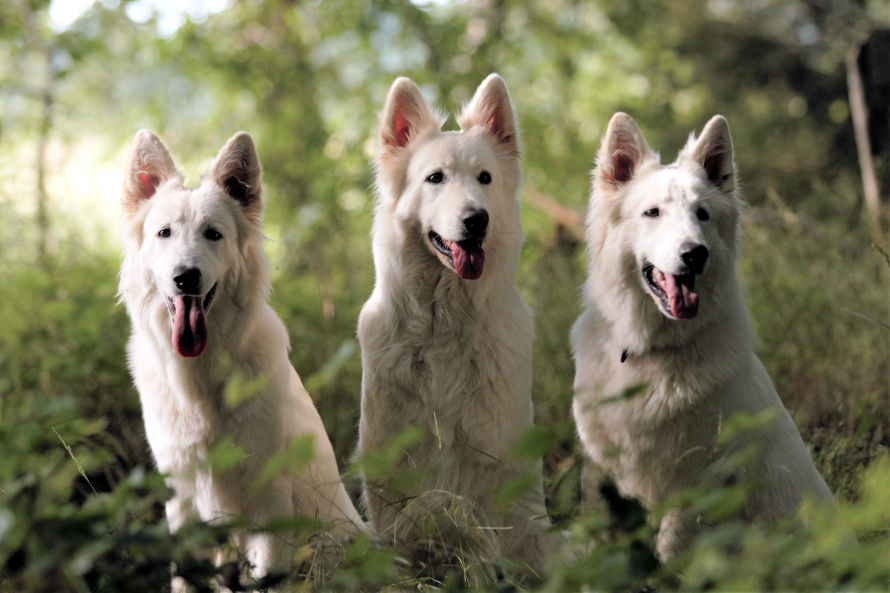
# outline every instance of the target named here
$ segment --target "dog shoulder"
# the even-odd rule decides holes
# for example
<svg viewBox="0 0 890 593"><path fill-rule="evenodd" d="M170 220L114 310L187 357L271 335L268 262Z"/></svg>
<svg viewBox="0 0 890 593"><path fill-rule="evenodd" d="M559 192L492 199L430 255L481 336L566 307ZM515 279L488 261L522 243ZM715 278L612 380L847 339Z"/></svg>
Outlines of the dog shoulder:
<svg viewBox="0 0 890 593"><path fill-rule="evenodd" d="M521 332L529 335L530 340L534 334L534 316L532 310L522 297L516 285L514 284L508 296L505 300L504 313L516 329L517 332Z"/></svg>
<svg viewBox="0 0 890 593"><path fill-rule="evenodd" d="M591 348L599 342L598 338L599 330L602 320L595 307L587 306L582 312L578 318L572 326L570 333L570 340L575 358L580 362L589 357Z"/></svg>
<svg viewBox="0 0 890 593"><path fill-rule="evenodd" d="M384 305L382 301L375 292L364 304L358 316L357 329L357 333L360 340L370 339L380 328L385 318Z"/></svg>

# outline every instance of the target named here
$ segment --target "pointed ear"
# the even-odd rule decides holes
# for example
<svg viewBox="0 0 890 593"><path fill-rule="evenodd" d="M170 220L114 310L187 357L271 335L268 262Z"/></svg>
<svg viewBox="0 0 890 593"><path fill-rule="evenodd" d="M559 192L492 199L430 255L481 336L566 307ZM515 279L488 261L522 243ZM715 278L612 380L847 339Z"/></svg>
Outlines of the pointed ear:
<svg viewBox="0 0 890 593"><path fill-rule="evenodd" d="M700 137L692 144L683 151L684 156L703 168L710 182L723 192L729 194L733 192L735 185L735 167L733 158L734 154L732 140L727 120L722 115L714 115L706 125Z"/></svg>
<svg viewBox="0 0 890 593"><path fill-rule="evenodd" d="M432 110L415 83L406 77L399 77L393 84L388 95L381 118L379 133L381 150L381 156L389 155L406 146L425 130L440 129L443 122Z"/></svg>
<svg viewBox="0 0 890 593"><path fill-rule="evenodd" d="M596 180L603 182L615 187L622 185L631 180L643 161L656 156L646 142L638 126L630 116L622 112L616 112L610 121L597 156L597 166L594 174Z"/></svg>
<svg viewBox="0 0 890 593"><path fill-rule="evenodd" d="M475 126L480 126L493 136L500 147L504 148L510 156L519 157L519 147L518 126L507 87L503 78L496 73L492 73L480 84L470 102L465 106L457 120L462 130L467 131Z"/></svg>
<svg viewBox="0 0 890 593"><path fill-rule="evenodd" d="M123 191L123 204L125 215L130 216L136 213L141 203L151 198L156 192L158 187L171 177L176 176L181 178L181 174L177 171L171 155L156 134L148 130L144 129L137 132L132 143L126 167Z"/></svg>
<svg viewBox="0 0 890 593"><path fill-rule="evenodd" d="M211 167L209 175L214 182L224 189L227 194L241 204L249 218L255 222L259 220L262 210L262 203L261 198L262 188L261 181L262 171L254 143L250 135L245 132L238 132L227 141L220 151Z"/></svg>

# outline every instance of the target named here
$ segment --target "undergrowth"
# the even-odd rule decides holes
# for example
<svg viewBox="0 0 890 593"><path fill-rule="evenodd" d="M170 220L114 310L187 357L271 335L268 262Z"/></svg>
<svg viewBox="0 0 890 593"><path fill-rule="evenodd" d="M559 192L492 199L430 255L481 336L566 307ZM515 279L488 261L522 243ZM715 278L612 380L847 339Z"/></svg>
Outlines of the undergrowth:
<svg viewBox="0 0 890 593"><path fill-rule="evenodd" d="M581 456L570 414L572 363L566 336L578 312L578 294L584 271L581 245L566 240L529 237L518 280L537 317L534 391L537 426L524 440L525 452L544 457L548 506L558 544L542 574L468 552L446 567L411 563L402 553L366 536L341 544L316 540L294 547L297 569L283 589L298 591L650 591L887 590L890 586L890 437L888 361L890 357L890 264L860 236L832 222L815 225L749 216L741 270L759 339L757 349L839 502L836 510L804 505L801 518L768 529L727 519L704 531L688 552L667 565L659 565L652 552L654 530L639 506L605 487L609 510L585 511L580 502ZM129 325L122 307L114 301L118 258L74 248L40 266L12 260L0 273L0 591L161 591L169 589L171 565L203 591L225 581L232 590L253 585L236 579L238 558L218 567L197 551L220 545L238 524L191 524L171 536L162 511L169 492L153 466L144 438L138 399L128 376L124 352ZM314 349L295 348L292 359L317 398L349 485L357 483L347 455L354 448L360 361L348 323L341 331L319 337ZM700 503L703 522L739 503L738 485L687 494ZM295 289L301 278L275 278L277 301L308 291ZM278 308L299 312L313 307L301 302ZM351 311L361 304L349 302L341 307ZM301 320L287 318L289 328Z"/></svg>

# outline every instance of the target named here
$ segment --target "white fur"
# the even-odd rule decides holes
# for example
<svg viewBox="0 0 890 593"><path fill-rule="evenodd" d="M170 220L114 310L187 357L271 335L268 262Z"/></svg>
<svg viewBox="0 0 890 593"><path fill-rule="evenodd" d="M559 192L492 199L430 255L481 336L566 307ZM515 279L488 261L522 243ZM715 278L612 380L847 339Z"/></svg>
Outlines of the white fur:
<svg viewBox="0 0 890 593"><path fill-rule="evenodd" d="M244 132L233 136L220 152L209 173L197 188L186 188L166 148L154 134L143 129L133 141L124 184L125 253L120 276L120 295L133 322L128 351L130 368L140 395L147 437L159 470L166 475L174 494L165 507L170 528L175 531L190 517L205 521L244 516L252 527L262 527L267 521L299 514L318 519L318 527L339 538L354 533L361 521L340 480L334 454L319 415L288 358L289 340L285 327L267 302L270 285L266 261L262 252L260 167L251 137ZM174 268L184 265L201 269L203 295L217 282L216 294L206 314L209 337L205 352L188 359L176 353L171 342L171 317L166 298L176 296L178 290L172 279ZM283 544L296 542L286 534L242 533L234 541L251 563L253 577L262 576L273 567L287 571L294 549ZM257 475L271 457L284 452L295 437L314 436L315 458L297 475L283 470L264 486L256 483ZM229 471L212 471L207 464L207 454L224 438L244 449L244 459ZM258 382L257 392L239 404L227 404L224 393L234 377ZM211 242L205 235L209 227L219 232L223 238ZM157 236L162 228L170 229L170 237Z"/></svg>
<svg viewBox="0 0 890 593"><path fill-rule="evenodd" d="M548 527L542 487L540 462L516 461L509 450L532 424L531 371L533 324L531 313L516 288L515 277L522 239L517 194L520 178L518 132L506 84L493 73L481 85L458 119L461 132L441 132L442 119L433 113L414 83L403 77L394 82L382 115L377 178L378 200L372 234L377 284L360 313L358 331L363 357L362 408L359 451L376 451L410 425L422 428L426 437L403 454L399 468L427 470L409 492L398 492L388 479L365 475L365 496L371 523L384 537L401 544L421 538L416 526L429 514L442 513L450 494L470 503L489 526L506 529L487 532L497 536L486 553L507 554L538 567L544 556L544 532ZM461 239L460 212L467 207L487 209L491 219L483 246L487 256L480 279L460 279L445 257L433 248L427 234L433 229L448 241ZM495 503L496 492L507 481L532 472L536 479L523 498L504 512ZM436 184L425 181L435 171L443 172L443 183ZM478 182L482 170L491 173L489 185Z"/></svg>
<svg viewBox="0 0 890 593"><path fill-rule="evenodd" d="M574 414L582 443L594 462L614 478L621 492L638 498L650 509L658 508L683 488L706 484L717 460L752 443L758 448L737 476L749 482L753 490L742 510L743 519L772 521L793 513L804 496L830 501L832 496L760 361L752 351L753 332L736 280L737 235L740 211L730 133L725 118L714 116L698 139L692 136L675 163L663 167L630 117L620 112L612 118L598 156L587 220L589 267L583 312L571 331L576 366ZM680 245L690 242L706 245L711 253L703 273L696 277L695 290L700 296L699 312L693 319L674 319L649 289L640 268L648 261L668 273L681 273ZM699 528L695 517L674 508L661 521L657 544L659 555L669 559L686 546ZM756 414L772 409L773 417L764 426L722 448L717 441L723 422L737 412ZM644 384L643 392L623 401L608 401L628 388ZM660 209L657 218L643 214L653 208ZM700 207L708 212L708 220L699 220Z"/></svg>

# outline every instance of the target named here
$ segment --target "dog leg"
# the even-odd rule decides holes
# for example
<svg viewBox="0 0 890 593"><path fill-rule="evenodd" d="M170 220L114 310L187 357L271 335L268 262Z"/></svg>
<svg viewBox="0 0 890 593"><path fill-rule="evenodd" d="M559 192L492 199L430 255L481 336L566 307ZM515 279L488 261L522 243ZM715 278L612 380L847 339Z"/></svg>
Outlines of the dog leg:
<svg viewBox="0 0 890 593"><path fill-rule="evenodd" d="M659 559L663 562L668 562L676 556L678 552L687 549L690 544L702 527L689 511L673 510L666 514L661 520L656 541L656 549Z"/></svg>
<svg viewBox="0 0 890 593"><path fill-rule="evenodd" d="M270 571L290 572L290 557L283 548L282 541L275 534L261 533L248 537L245 546L245 552L251 567L250 572L252 578L257 579L267 576Z"/></svg>
<svg viewBox="0 0 890 593"><path fill-rule="evenodd" d="M165 504L165 512L167 519L169 528L171 533L176 533L189 518L198 516L190 501L180 496L173 495ZM193 590L184 578L174 575L177 571L175 563L171 563L170 569L173 574L171 581L171 593L188 593Z"/></svg>

